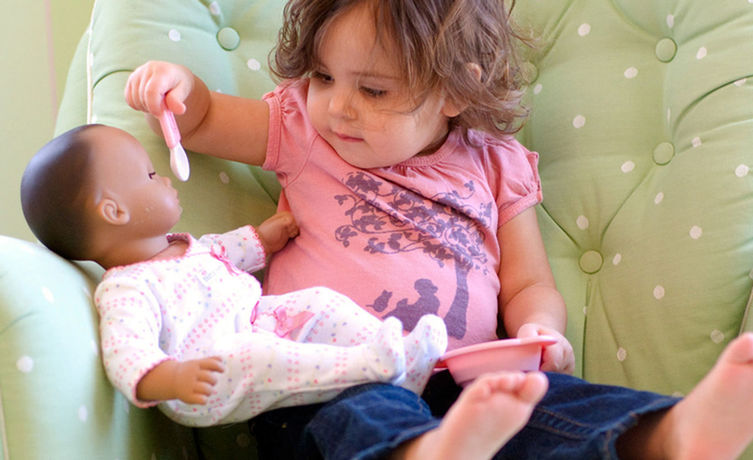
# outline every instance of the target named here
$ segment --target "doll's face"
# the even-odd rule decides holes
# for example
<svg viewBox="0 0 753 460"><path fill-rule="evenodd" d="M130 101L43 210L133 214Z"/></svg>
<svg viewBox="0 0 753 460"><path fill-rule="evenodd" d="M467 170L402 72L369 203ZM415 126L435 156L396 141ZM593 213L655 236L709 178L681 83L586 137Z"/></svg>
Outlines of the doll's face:
<svg viewBox="0 0 753 460"><path fill-rule="evenodd" d="M119 212L128 214L128 230L134 238L140 238L165 234L178 222L182 211L178 198L177 192L172 186L169 178L161 176L156 173L147 153L136 139L124 131L114 128L102 126L87 133L88 139L92 144L96 153L92 161L93 187L95 205L108 197L121 206Z"/></svg>

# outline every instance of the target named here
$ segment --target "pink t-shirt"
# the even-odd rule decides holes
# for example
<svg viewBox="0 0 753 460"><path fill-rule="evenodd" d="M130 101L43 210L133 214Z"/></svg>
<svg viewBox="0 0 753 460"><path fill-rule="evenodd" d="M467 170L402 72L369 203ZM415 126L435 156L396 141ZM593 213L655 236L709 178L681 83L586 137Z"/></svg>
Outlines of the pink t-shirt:
<svg viewBox="0 0 753 460"><path fill-rule="evenodd" d="M302 288L323 285L344 293L377 317L397 316L410 331L422 314L433 313L444 318L450 338L449 349L496 339L499 283L498 274L500 248L496 238L499 227L524 210L541 201L541 188L536 166L538 157L511 138L499 139L472 130L469 135L474 147L465 142L460 130L453 131L438 151L426 156L414 157L395 166L364 170L346 163L312 127L306 109L307 80L280 85L264 97L270 108L270 122L267 155L263 168L275 171L283 187L280 208L290 210L298 221L301 233L272 258L264 287L266 294L279 294Z"/></svg>

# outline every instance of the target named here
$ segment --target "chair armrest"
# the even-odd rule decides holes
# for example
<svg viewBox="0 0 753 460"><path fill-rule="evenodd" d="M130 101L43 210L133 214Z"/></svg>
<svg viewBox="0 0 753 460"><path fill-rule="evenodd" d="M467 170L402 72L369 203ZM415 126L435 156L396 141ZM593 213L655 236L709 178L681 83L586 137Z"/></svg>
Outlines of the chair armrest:
<svg viewBox="0 0 753 460"><path fill-rule="evenodd" d="M191 430L170 422L157 410L143 410L132 407L109 383L100 361L96 312L91 300L91 294L102 269L65 261L39 245L0 235L0 432L3 447L2 458L156 458L194 458L198 456Z"/></svg>

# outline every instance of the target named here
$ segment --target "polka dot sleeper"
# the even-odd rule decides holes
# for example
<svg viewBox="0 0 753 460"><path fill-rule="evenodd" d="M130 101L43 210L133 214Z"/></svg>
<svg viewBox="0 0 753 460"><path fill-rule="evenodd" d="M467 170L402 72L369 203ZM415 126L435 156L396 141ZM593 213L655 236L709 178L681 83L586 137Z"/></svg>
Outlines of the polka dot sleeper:
<svg viewBox="0 0 753 460"><path fill-rule="evenodd" d="M160 409L177 422L192 426L201 426L245 420L272 408L327 401L349 386L374 381L396 383L418 393L422 390L436 361L446 348L447 340L443 320L428 314L411 333L404 337L401 323L393 318L383 322L370 315L346 297L326 288L311 288L277 296L262 296L259 282L248 273L263 267L265 255L255 231L249 226L221 235L206 235L197 240L186 234L169 235L169 239L182 239L190 243L186 253L177 258L144 262L108 270L94 295L100 318L102 354L108 377L136 406L147 407L157 403L136 399L136 385L148 371L164 360L187 360L217 355L222 358L225 368L209 401L204 405L190 405L175 399L159 403Z"/></svg>

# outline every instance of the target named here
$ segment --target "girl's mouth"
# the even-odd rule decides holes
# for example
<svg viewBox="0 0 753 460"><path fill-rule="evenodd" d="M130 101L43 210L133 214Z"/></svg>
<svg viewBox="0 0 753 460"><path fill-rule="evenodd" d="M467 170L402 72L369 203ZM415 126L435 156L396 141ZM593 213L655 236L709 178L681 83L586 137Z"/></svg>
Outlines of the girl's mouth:
<svg viewBox="0 0 753 460"><path fill-rule="evenodd" d="M361 142L363 139L355 137L350 136L336 132L334 132L334 133L339 140L346 142Z"/></svg>

